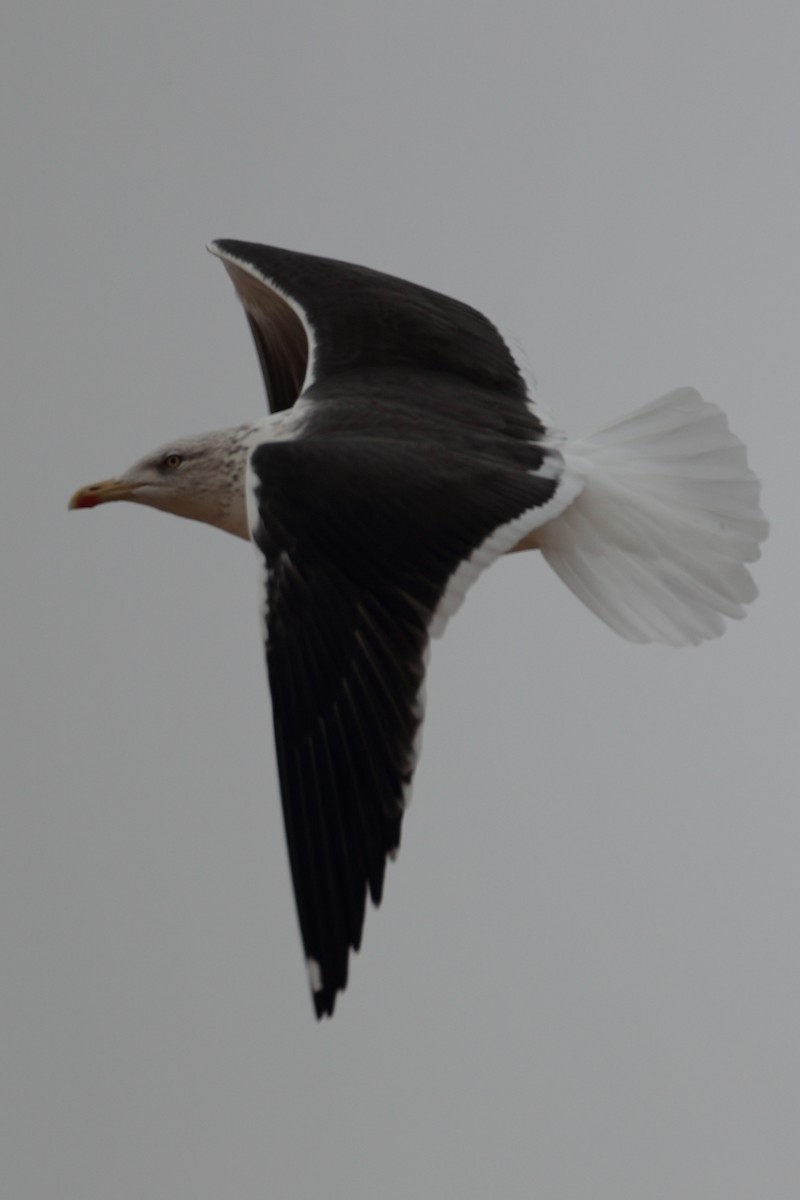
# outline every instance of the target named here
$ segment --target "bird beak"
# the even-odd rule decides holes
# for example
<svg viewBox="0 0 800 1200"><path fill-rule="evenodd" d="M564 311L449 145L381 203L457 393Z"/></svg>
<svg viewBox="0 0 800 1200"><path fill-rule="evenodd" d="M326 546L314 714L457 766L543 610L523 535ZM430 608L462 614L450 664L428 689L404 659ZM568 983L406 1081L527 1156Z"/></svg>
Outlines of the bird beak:
<svg viewBox="0 0 800 1200"><path fill-rule="evenodd" d="M116 479L111 479L87 485L75 492L68 505L69 509L90 508L106 502L130 499L132 495L140 485Z"/></svg>

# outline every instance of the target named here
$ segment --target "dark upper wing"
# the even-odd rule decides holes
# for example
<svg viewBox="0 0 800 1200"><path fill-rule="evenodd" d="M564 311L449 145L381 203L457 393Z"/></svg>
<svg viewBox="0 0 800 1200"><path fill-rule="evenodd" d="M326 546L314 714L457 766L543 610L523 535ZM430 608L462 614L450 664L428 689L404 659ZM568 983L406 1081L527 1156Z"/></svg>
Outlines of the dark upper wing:
<svg viewBox="0 0 800 1200"><path fill-rule="evenodd" d="M251 469L258 515L253 535L267 565L267 656L283 808L298 911L317 1015L332 1013L336 994L346 985L349 950L360 944L367 888L376 904L380 902L386 857L398 848L404 803L415 763L415 743L422 716L421 690L431 621L451 611L473 576L531 526L530 513L549 502L559 487L551 472L537 473L546 455L534 443L515 443L504 456L494 436L473 437L466 449L440 441L403 440L386 430L313 433L313 417L308 431L291 441L264 441L252 454Z"/></svg>
<svg viewBox="0 0 800 1200"><path fill-rule="evenodd" d="M257 348L272 412L290 407L302 391L342 373L384 368L443 373L493 392L497 403L530 409L530 398L517 365L495 326L474 308L431 290L361 266L247 242L220 239L208 248L224 262L245 308Z"/></svg>
<svg viewBox="0 0 800 1200"><path fill-rule="evenodd" d="M426 649L434 621L440 628L477 572L539 523L566 505L559 455L542 447L544 430L514 359L494 326L477 310L428 289L359 266L249 243L225 240L209 247L225 263L245 307L257 347L273 412L291 407L302 392L305 401L289 422L264 423L264 441L251 454L249 484L255 494L253 539L265 556L267 573L267 652L283 807L299 917L317 1014L332 1013L336 995L346 984L349 951L360 943L367 892L379 903L387 857L399 844L403 805L414 767Z"/></svg>

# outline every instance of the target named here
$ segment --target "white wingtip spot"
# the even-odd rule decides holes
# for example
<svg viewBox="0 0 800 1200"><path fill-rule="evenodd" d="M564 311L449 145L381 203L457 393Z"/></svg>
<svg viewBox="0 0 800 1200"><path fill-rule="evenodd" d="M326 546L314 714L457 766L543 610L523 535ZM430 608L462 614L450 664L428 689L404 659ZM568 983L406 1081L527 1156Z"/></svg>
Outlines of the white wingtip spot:
<svg viewBox="0 0 800 1200"><path fill-rule="evenodd" d="M310 957L307 960L307 966L310 984L312 991L316 993L323 990L323 982L321 968L319 962Z"/></svg>

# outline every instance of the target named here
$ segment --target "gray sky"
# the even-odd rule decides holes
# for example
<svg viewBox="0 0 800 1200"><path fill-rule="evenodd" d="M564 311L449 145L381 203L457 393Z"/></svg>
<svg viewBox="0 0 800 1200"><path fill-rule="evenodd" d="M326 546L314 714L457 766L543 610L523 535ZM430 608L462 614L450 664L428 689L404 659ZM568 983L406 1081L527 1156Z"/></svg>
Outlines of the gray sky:
<svg viewBox="0 0 800 1200"><path fill-rule="evenodd" d="M13 0L3 30L2 469L2 1031L0 1193L16 1200L209 1200L227 1197L546 1197L551 1200L794 1200L800 1188L797 543L800 16L792 3L377 3L31 4ZM520 340L548 408L576 435L686 382L725 408L763 480L773 531L757 573L762 598L720 641L686 652L628 646L592 617L533 554L501 562L478 584L432 656L423 754L401 852L332 1023L313 1021L286 863L256 608L256 562L243 542L132 506L68 515L65 502L76 486L113 473L170 437L253 419L264 409L257 359L227 276L203 248L212 237L242 237L358 261L417 280L477 305Z"/></svg>

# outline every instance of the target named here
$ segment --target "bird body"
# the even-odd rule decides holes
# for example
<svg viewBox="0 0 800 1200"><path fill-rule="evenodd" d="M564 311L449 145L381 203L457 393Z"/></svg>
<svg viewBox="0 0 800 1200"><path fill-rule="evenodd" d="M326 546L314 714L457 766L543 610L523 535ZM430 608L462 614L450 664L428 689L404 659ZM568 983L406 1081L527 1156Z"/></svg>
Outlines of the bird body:
<svg viewBox="0 0 800 1200"><path fill-rule="evenodd" d="M722 633L725 617L740 617L757 592L745 563L754 560L768 527L758 506L759 485L721 411L685 387L571 446L541 415L507 346L492 324L474 309L424 288L357 266L248 243L222 241L209 248L224 262L246 310L273 412L260 422L168 444L114 479L82 489L70 501L77 509L123 498L209 523L253 542L262 562L266 651L283 809L300 925L317 1016L330 1013L347 980L349 950L360 946L367 894L380 903L387 857L394 856L417 757L428 646L460 604L472 580L498 557L514 550L539 549L569 587L605 622L628 640L691 644Z"/></svg>

